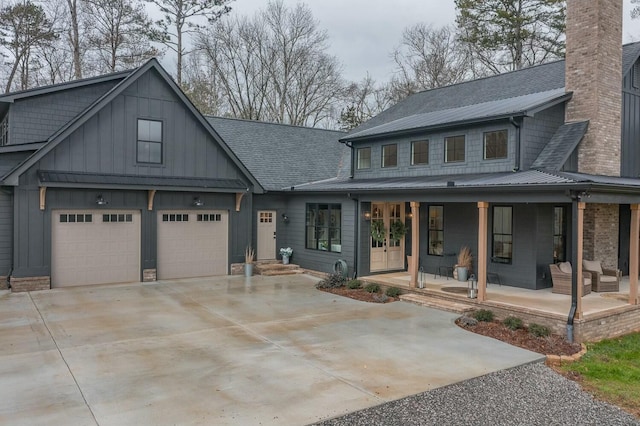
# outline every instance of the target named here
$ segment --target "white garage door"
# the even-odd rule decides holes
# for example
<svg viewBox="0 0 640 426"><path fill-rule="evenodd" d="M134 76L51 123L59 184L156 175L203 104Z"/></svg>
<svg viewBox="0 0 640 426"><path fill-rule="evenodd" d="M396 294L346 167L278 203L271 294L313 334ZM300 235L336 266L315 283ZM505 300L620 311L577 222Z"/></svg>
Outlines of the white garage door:
<svg viewBox="0 0 640 426"><path fill-rule="evenodd" d="M140 211L116 211L94 210L71 211L55 210L52 215L52 287L60 287L80 285L129 282L136 282L140 280Z"/></svg>
<svg viewBox="0 0 640 426"><path fill-rule="evenodd" d="M158 258L157 273L159 279L167 279L222 275L226 275L228 267L228 211L200 211L196 212L182 211L160 211L158 215Z"/></svg>

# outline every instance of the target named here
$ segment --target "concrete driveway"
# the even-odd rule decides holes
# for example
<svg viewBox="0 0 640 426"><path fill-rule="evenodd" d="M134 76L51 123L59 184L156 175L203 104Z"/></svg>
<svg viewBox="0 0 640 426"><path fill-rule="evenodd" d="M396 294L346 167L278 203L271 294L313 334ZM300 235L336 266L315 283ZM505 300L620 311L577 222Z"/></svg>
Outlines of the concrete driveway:
<svg viewBox="0 0 640 426"><path fill-rule="evenodd" d="M383 305L359 302L314 290L316 279L306 276L233 278L229 277L164 281L155 283L71 288L24 294L0 293L0 424L28 425L305 424L379 404L455 382L541 359L539 355L461 330L453 324L456 315L400 302Z"/></svg>

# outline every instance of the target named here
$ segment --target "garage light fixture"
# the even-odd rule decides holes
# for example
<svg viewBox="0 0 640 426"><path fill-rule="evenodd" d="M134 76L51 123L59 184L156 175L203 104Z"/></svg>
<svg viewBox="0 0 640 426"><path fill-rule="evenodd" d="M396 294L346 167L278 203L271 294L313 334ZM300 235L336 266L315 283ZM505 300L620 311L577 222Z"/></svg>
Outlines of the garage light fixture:
<svg viewBox="0 0 640 426"><path fill-rule="evenodd" d="M108 205L108 201L105 200L101 194L98 194L96 198L96 204L99 206L103 206Z"/></svg>
<svg viewBox="0 0 640 426"><path fill-rule="evenodd" d="M289 218L285 212L284 214L283 212L282 217L284 223L288 223L289 222Z"/></svg>
<svg viewBox="0 0 640 426"><path fill-rule="evenodd" d="M194 197L192 204L193 206L200 207L204 206L204 202L199 198L201 197Z"/></svg>

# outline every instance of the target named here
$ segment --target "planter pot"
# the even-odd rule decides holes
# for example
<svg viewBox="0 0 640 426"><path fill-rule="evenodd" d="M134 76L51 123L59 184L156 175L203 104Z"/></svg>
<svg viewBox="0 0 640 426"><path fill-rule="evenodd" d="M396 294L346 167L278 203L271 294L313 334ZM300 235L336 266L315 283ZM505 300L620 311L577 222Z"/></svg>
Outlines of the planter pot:
<svg viewBox="0 0 640 426"><path fill-rule="evenodd" d="M246 277L251 277L253 274L253 264L245 264L245 270L244 268L245 276Z"/></svg>
<svg viewBox="0 0 640 426"><path fill-rule="evenodd" d="M283 264L289 264L289 256L283 255L282 258Z"/></svg>
<svg viewBox="0 0 640 426"><path fill-rule="evenodd" d="M466 267L458 267L456 268L457 272L457 279L462 282L466 282L468 278L468 271Z"/></svg>

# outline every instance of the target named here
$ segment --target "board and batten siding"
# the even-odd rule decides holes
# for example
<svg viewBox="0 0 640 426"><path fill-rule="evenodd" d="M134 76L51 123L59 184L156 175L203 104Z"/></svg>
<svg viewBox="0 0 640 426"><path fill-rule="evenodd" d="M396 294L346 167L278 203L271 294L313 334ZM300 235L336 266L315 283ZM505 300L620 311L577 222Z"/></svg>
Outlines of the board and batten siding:
<svg viewBox="0 0 640 426"><path fill-rule="evenodd" d="M334 264L341 259L347 263L349 276L353 275L355 268L355 255L354 251L356 223L355 218L357 208L355 201L343 196L329 196L291 195L287 208L287 214L289 218L287 237L277 249L283 246L290 246L293 250L292 262L304 268L327 273L333 272ZM342 242L341 253L337 253L306 248L306 207L308 203L333 204L340 204L342 217L341 242Z"/></svg>
<svg viewBox="0 0 640 426"><path fill-rule="evenodd" d="M0 187L0 276L8 276L12 266L12 252L13 230L13 211L12 194ZM0 289L4 285L0 281Z"/></svg>
<svg viewBox="0 0 640 426"><path fill-rule="evenodd" d="M637 178L640 177L640 68L640 61L638 61L624 77L623 81L622 102L622 131L621 154L621 176ZM634 73L637 73L634 81Z"/></svg>

